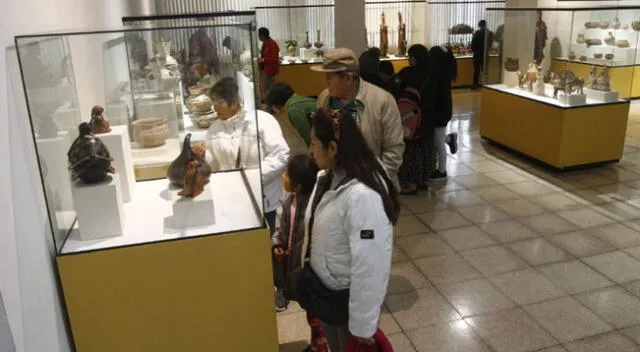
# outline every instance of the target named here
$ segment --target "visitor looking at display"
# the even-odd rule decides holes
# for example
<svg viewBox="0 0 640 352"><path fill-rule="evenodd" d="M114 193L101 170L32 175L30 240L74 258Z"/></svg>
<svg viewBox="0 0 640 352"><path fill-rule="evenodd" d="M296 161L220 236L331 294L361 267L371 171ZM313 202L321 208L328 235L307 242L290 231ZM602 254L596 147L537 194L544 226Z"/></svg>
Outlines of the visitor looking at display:
<svg viewBox="0 0 640 352"><path fill-rule="evenodd" d="M309 261L305 264L297 292L301 306L321 320L331 351L342 352L347 344L371 345L375 343L374 336L380 334L378 327L381 309L387 290L390 273L393 244L393 225L397 222L400 208L395 189L383 166L374 155L357 124L354 114L345 109L331 112L327 109L321 109L313 116L310 152L320 170L306 215L308 234L302 250L308 255ZM325 298L318 295L320 291L337 293L336 298L319 305L313 303Z"/></svg>
<svg viewBox="0 0 640 352"><path fill-rule="evenodd" d="M267 96L266 102L269 110L272 111L280 125L285 139L288 144L292 154L307 154L310 140L310 126L309 115L316 111L316 103L315 99L295 94L294 90L288 85L284 83L277 83L271 90Z"/></svg>
<svg viewBox="0 0 640 352"><path fill-rule="evenodd" d="M271 38L269 30L262 26L258 31L258 35L259 39L262 43L260 54L260 58L258 60L261 74L260 81L262 85L262 93L263 100L265 99L270 90L276 84L275 77L279 74L280 64L279 47L276 41Z"/></svg>
<svg viewBox="0 0 640 352"><path fill-rule="evenodd" d="M393 181L395 186L399 189L397 174L402 162L402 157L404 149L404 134L399 111L395 99L391 94L376 86L360 79L358 62L352 50L345 48L338 48L327 54L322 65L310 67L315 71L324 72L327 88L318 96L317 105L320 108L342 109L352 113L366 141L376 157L380 158L388 174Z"/></svg>
<svg viewBox="0 0 640 352"><path fill-rule="evenodd" d="M471 45L471 48L473 52L473 64L474 68L473 77L473 88L476 89L480 87L479 80L481 71L483 71L485 62L488 58L488 54L485 51L486 45L491 46L493 42L493 33L486 28L486 20L481 20L478 24L479 29L473 34Z"/></svg>
<svg viewBox="0 0 640 352"><path fill-rule="evenodd" d="M457 153L457 133L446 134L446 128L453 115L453 105L451 89L457 74L456 62L450 50L442 46L434 46L429 50L429 54L431 65L431 72L424 89L423 95L427 101L426 105L430 107L430 112L434 127L433 138L437 159L437 169L432 171L430 177L432 179L441 179L447 177L446 169L447 161L447 146L452 154Z"/></svg>
<svg viewBox="0 0 640 352"><path fill-rule="evenodd" d="M217 114L217 119L212 123L207 132L205 142L195 142L192 148L196 154L202 154L207 149L206 158L213 171L231 170L241 168L260 168L262 174L264 211L266 220L272 232L275 228L276 209L282 196L280 178L285 169L289 154L289 149L275 118L268 113L260 110L248 112L243 108L240 100L238 83L232 77L226 77L221 79L213 86L211 94L214 108ZM251 142L256 140L255 132L259 134L260 145L255 145Z"/></svg>
<svg viewBox="0 0 640 352"><path fill-rule="evenodd" d="M359 64L360 72L360 77L361 79L377 86L382 87L382 81L379 70L380 62L380 49L376 47L372 47L364 51L360 56L358 60Z"/></svg>
<svg viewBox="0 0 640 352"><path fill-rule="evenodd" d="M295 288L293 272L302 266L305 254L302 247L305 241L305 230L304 221L306 209L317 178L318 168L310 155L306 154L293 155L289 160L286 170L282 177L283 188L290 194L278 209L278 220L276 224L276 230L272 237L272 245L275 261L277 295L276 304L277 311L286 309L290 300L295 300ZM328 352L328 345L324 333L320 325L320 320L307 313L307 319L311 332L311 343L306 350L312 352Z"/></svg>

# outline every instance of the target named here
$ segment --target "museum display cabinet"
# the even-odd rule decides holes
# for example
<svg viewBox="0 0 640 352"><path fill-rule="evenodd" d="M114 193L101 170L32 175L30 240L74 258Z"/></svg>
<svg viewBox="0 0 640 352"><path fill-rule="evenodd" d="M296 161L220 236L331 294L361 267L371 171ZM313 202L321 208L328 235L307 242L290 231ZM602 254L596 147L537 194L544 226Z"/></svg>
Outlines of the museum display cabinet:
<svg viewBox="0 0 640 352"><path fill-rule="evenodd" d="M256 41L254 22L174 27L151 26L117 30L17 36L15 40L38 164L55 247L58 272L76 351L278 350L273 296L269 232L263 218L261 166L250 157L260 143L253 91L255 51L245 50L238 57L220 49L217 62L210 57L226 33L235 33L234 39L247 49ZM246 140L239 149L246 148L233 169L212 169L203 150L193 146L194 142L204 141L208 125L216 120L209 91L218 79L230 75L238 81L245 111ZM141 164L157 167L143 179L135 176ZM254 332L251 339L244 338L248 320Z"/></svg>
<svg viewBox="0 0 640 352"><path fill-rule="evenodd" d="M599 8L577 8L487 9L487 18L498 17L504 19L502 40L497 43L500 60L499 83L485 85L482 94L483 101L480 117L480 133L483 137L557 169L565 169L618 161L622 155L629 108L629 98L636 96L635 90L640 88L638 57L640 22L640 7L603 7ZM485 67L490 76L495 68Z"/></svg>

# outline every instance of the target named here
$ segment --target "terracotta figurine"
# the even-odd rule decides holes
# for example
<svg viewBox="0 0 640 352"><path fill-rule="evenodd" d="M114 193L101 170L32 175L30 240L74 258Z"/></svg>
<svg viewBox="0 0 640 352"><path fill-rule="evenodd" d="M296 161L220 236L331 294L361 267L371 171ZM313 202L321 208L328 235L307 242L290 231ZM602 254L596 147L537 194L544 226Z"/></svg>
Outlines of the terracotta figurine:
<svg viewBox="0 0 640 352"><path fill-rule="evenodd" d="M91 133L91 126L87 123L81 123L79 126L79 135L72 144L68 152L69 169L72 171L72 181L79 179L87 184L91 184L101 182L105 179L108 173L115 173L115 169L111 165L112 158L105 144Z"/></svg>
<svg viewBox="0 0 640 352"><path fill-rule="evenodd" d="M191 134L187 134L184 140L181 154L173 161L168 170L167 175L172 186L184 188L178 194L182 196L195 197L203 191L205 185L208 181L211 173L211 169L208 163L206 162L204 153L200 154L196 154L191 147Z"/></svg>
<svg viewBox="0 0 640 352"><path fill-rule="evenodd" d="M403 22L402 17L402 13L398 12L399 23L398 28L398 56L405 56L407 48L406 47L407 42L406 41L406 23Z"/></svg>
<svg viewBox="0 0 640 352"><path fill-rule="evenodd" d="M99 105L94 105L91 111L91 119L89 123L90 125L92 134L101 134L110 132L111 130L109 122L103 117L104 108Z"/></svg>
<svg viewBox="0 0 640 352"><path fill-rule="evenodd" d="M384 11L381 16L382 22L380 26L380 43L381 57L387 57L388 51L388 27L386 24Z"/></svg>
<svg viewBox="0 0 640 352"><path fill-rule="evenodd" d="M546 23L542 20L542 11L538 11L535 34L534 53L534 60L537 66L540 66L544 58L544 51L548 37L547 31L547 27Z"/></svg>

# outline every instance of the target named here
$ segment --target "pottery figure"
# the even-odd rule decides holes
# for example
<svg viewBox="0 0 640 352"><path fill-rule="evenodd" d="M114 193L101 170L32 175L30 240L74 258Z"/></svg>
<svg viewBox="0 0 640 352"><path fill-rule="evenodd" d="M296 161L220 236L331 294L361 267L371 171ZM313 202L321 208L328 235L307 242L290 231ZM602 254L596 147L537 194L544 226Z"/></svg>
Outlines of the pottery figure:
<svg viewBox="0 0 640 352"><path fill-rule="evenodd" d="M599 25L600 28L602 29L606 29L610 28L611 24L608 22L601 22Z"/></svg>
<svg viewBox="0 0 640 352"><path fill-rule="evenodd" d="M570 53L569 51L568 58L570 60L574 60L576 59L576 55L575 52L571 51Z"/></svg>
<svg viewBox="0 0 640 352"><path fill-rule="evenodd" d="M533 91L533 85L537 80L538 75L539 73L539 69L536 65L535 63L531 63L530 62L528 71L524 74L520 74L519 87L521 88L525 88L525 84L526 86L528 91L531 92Z"/></svg>
<svg viewBox="0 0 640 352"><path fill-rule="evenodd" d="M611 23L611 27L614 29L620 29L622 24L621 23L618 17L615 17Z"/></svg>
<svg viewBox="0 0 640 352"><path fill-rule="evenodd" d="M598 74L596 67L592 66L590 70L589 81L589 88L594 90L605 91L610 91L610 80L609 71L608 67L604 67L600 73Z"/></svg>
<svg viewBox="0 0 640 352"><path fill-rule="evenodd" d="M640 31L640 21L633 21L631 25L632 29L635 31Z"/></svg>
<svg viewBox="0 0 640 352"><path fill-rule="evenodd" d="M204 129L208 128L213 121L218 116L213 108L213 104L211 98L206 93L207 87L202 85L197 85L189 88L190 95L186 100L185 104L190 113L189 117L194 126Z"/></svg>
<svg viewBox="0 0 640 352"><path fill-rule="evenodd" d="M199 155L194 152L191 147L191 134L186 134L180 155L171 163L167 172L167 176L172 186L184 189L178 195L194 197L200 194L205 185L208 181L211 173L211 169L205 159L204 153Z"/></svg>
<svg viewBox="0 0 640 352"><path fill-rule="evenodd" d="M552 82L553 88L554 86L553 98L557 99L559 91L563 91L565 94L570 95L574 93L583 94L584 80L576 76L570 71L566 70L560 75L553 75Z"/></svg>
<svg viewBox="0 0 640 352"><path fill-rule="evenodd" d="M388 53L388 45L389 47L388 38L388 27L386 23L384 11L381 15L380 34L380 43L381 57L387 57Z"/></svg>
<svg viewBox="0 0 640 352"><path fill-rule="evenodd" d="M602 40L598 39L587 39L586 42L587 47L589 47L595 45L602 45Z"/></svg>
<svg viewBox="0 0 640 352"><path fill-rule="evenodd" d="M604 42L608 45L612 46L616 45L616 41L615 37L614 37L612 32L609 32L608 36L604 39Z"/></svg>
<svg viewBox="0 0 640 352"><path fill-rule="evenodd" d="M406 45L407 45L406 36L406 23L404 23L402 17L402 13L398 12L399 23L398 28L398 56L402 57L405 56L407 48Z"/></svg>
<svg viewBox="0 0 640 352"><path fill-rule="evenodd" d="M608 60L612 60L614 58L614 54L612 53L609 53L605 54L605 59Z"/></svg>
<svg viewBox="0 0 640 352"><path fill-rule="evenodd" d="M581 33L579 33L577 34L576 43L580 44L584 44L586 41L585 34Z"/></svg>
<svg viewBox="0 0 640 352"><path fill-rule="evenodd" d="M534 86L533 87L533 93L539 96L545 96L545 84L543 75L542 70L538 70L537 74L536 75L536 81Z"/></svg>
<svg viewBox="0 0 640 352"><path fill-rule="evenodd" d="M624 30L628 30L629 29L629 25L625 23L625 24L622 25L622 29Z"/></svg>
<svg viewBox="0 0 640 352"><path fill-rule="evenodd" d="M615 44L617 47L622 48L628 48L630 45L628 40L617 40Z"/></svg>
<svg viewBox="0 0 640 352"><path fill-rule="evenodd" d="M71 171L72 181L80 180L86 184L92 184L101 182L105 180L108 173L115 173L115 169L111 166L112 158L105 144L91 133L91 126L87 123L81 123L79 126L79 135L72 144L68 152L69 171Z"/></svg>
<svg viewBox="0 0 640 352"><path fill-rule="evenodd" d="M589 21L584 24L585 28L590 29L600 28L600 22L596 21Z"/></svg>
<svg viewBox="0 0 640 352"><path fill-rule="evenodd" d="M169 134L168 119L160 117L153 117L149 118L144 118L132 122L133 140L145 148L149 148L164 145Z"/></svg>
<svg viewBox="0 0 640 352"><path fill-rule="evenodd" d="M545 56L544 51L548 37L547 28L546 24L542 18L543 13L539 10L537 13L537 19L535 27L535 35L534 48L533 52L534 54L533 58L536 66L539 66L542 62Z"/></svg>
<svg viewBox="0 0 640 352"><path fill-rule="evenodd" d="M305 42L304 42L303 46L305 49L309 49L313 46L312 45L309 39L309 31L306 31Z"/></svg>
<svg viewBox="0 0 640 352"><path fill-rule="evenodd" d="M594 53L593 56L596 59L601 59L603 57L603 53Z"/></svg>
<svg viewBox="0 0 640 352"><path fill-rule="evenodd" d="M579 58L580 61L585 61L587 60L587 56L583 55L582 54Z"/></svg>
<svg viewBox="0 0 640 352"><path fill-rule="evenodd" d="M105 119L103 115L104 109L101 105L96 105L92 107L91 114L91 118L89 123L91 128L91 134L101 134L110 132L111 130L109 122Z"/></svg>
<svg viewBox="0 0 640 352"><path fill-rule="evenodd" d="M285 43L285 48L289 56L296 56L297 46L298 48L297 40L286 40Z"/></svg>

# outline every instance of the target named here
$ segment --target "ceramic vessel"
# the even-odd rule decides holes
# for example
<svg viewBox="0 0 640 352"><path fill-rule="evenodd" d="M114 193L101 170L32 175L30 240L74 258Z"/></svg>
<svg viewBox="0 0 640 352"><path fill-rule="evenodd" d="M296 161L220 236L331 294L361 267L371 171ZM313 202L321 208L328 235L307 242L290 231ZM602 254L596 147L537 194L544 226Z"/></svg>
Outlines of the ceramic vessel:
<svg viewBox="0 0 640 352"><path fill-rule="evenodd" d="M583 55L582 54L579 58L580 61L585 61L587 60L587 56Z"/></svg>
<svg viewBox="0 0 640 352"><path fill-rule="evenodd" d="M101 182L105 180L108 173L114 173L115 171L111 165L112 160L109 151L102 141L91 133L91 126L87 123L81 123L79 126L79 135L72 144L67 154L68 156L69 167L73 181L80 180L86 184L92 184Z"/></svg>
<svg viewBox="0 0 640 352"><path fill-rule="evenodd" d="M622 25L622 29L624 30L628 30L629 26L629 25L625 23L625 24Z"/></svg>
<svg viewBox="0 0 640 352"><path fill-rule="evenodd" d="M303 46L305 49L309 49L313 46L312 45L309 39L309 31L306 31L305 42L304 42Z"/></svg>
<svg viewBox="0 0 640 352"><path fill-rule="evenodd" d="M551 82L554 88L553 94L553 98L557 99L559 91L563 91L565 94L570 95L574 93L583 94L584 80L578 77L572 72L568 70L564 70L562 74L554 76Z"/></svg>
<svg viewBox="0 0 640 352"><path fill-rule="evenodd" d="M605 59L610 60L612 60L614 58L614 54L610 53L609 53L605 55Z"/></svg>
<svg viewBox="0 0 640 352"><path fill-rule="evenodd" d="M201 85L197 85L188 88L190 94L186 101L186 105L188 110L193 113L196 112L207 112L211 111L212 107L212 101L206 93L207 87Z"/></svg>
<svg viewBox="0 0 640 352"><path fill-rule="evenodd" d="M314 47L317 49L321 49L323 46L323 42L321 40L321 32L319 28L317 31L316 42L314 43Z"/></svg>
<svg viewBox="0 0 640 352"><path fill-rule="evenodd" d="M144 118L132 122L133 138L135 142L146 148L157 147L165 144L166 140L169 135L168 118L153 117L151 118Z"/></svg>
<svg viewBox="0 0 640 352"><path fill-rule="evenodd" d="M629 40L617 40L615 44L617 47L622 48L628 48L630 45L628 41Z"/></svg>
<svg viewBox="0 0 640 352"><path fill-rule="evenodd" d="M533 87L533 93L539 96L546 96L545 91L545 87L543 75L541 70L537 72L537 74L536 81Z"/></svg>
<svg viewBox="0 0 640 352"><path fill-rule="evenodd" d="M608 22L601 22L600 25L599 25L601 29L606 29L610 28L611 24Z"/></svg>
<svg viewBox="0 0 640 352"><path fill-rule="evenodd" d="M208 180L211 170L203 155L198 155L194 153L191 147L191 135L190 133L185 136L183 143L181 152L175 160L171 164L168 169L167 174L169 181L172 186L181 188L185 187L185 177L189 168L196 168L198 172ZM197 165L195 165L189 163L196 161Z"/></svg>
<svg viewBox="0 0 640 352"><path fill-rule="evenodd" d="M297 47L298 45L296 40L286 40L285 43L285 47L287 52L289 56L296 56Z"/></svg>
<svg viewBox="0 0 640 352"><path fill-rule="evenodd" d="M600 59L604 56L603 53L594 53L593 56L596 59Z"/></svg>
<svg viewBox="0 0 640 352"><path fill-rule="evenodd" d="M620 29L622 24L620 22L618 17L615 17L611 23L611 27L614 29Z"/></svg>
<svg viewBox="0 0 640 352"><path fill-rule="evenodd" d="M103 107L99 105L92 106L90 124L92 134L101 134L110 132L111 130L109 122L105 119L103 115L104 109Z"/></svg>
<svg viewBox="0 0 640 352"><path fill-rule="evenodd" d="M632 29L635 31L640 31L640 21L633 21L631 25Z"/></svg>
<svg viewBox="0 0 640 352"><path fill-rule="evenodd" d="M586 42L587 46L598 45L602 45L602 40L598 39L587 39Z"/></svg>
<svg viewBox="0 0 640 352"><path fill-rule="evenodd" d="M604 41L607 45L614 46L616 45L616 41L615 37L614 37L612 32L609 32L608 36L604 39Z"/></svg>
<svg viewBox="0 0 640 352"><path fill-rule="evenodd" d="M514 72L518 70L519 68L519 59L517 58L511 57L507 57L504 64L505 66L505 70L509 72Z"/></svg>
<svg viewBox="0 0 640 352"><path fill-rule="evenodd" d="M576 55L575 52L569 52L568 56L569 60L574 60L576 59Z"/></svg>
<svg viewBox="0 0 640 352"><path fill-rule="evenodd" d="M600 28L600 22L596 21L589 21L584 24L585 28L590 29Z"/></svg>
<svg viewBox="0 0 640 352"><path fill-rule="evenodd" d="M582 33L578 33L577 35L576 42L579 44L584 44L586 42L585 35Z"/></svg>

